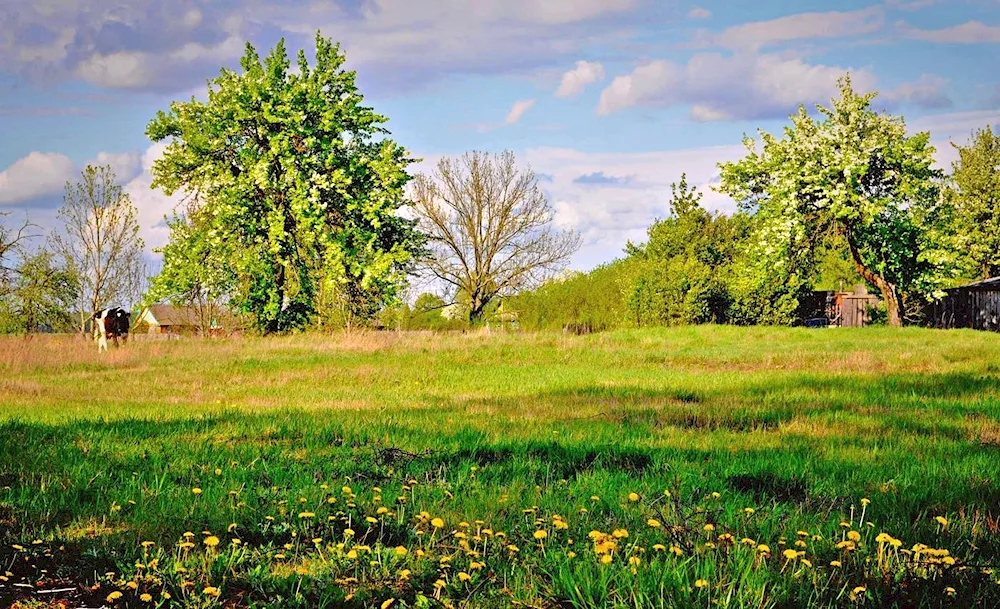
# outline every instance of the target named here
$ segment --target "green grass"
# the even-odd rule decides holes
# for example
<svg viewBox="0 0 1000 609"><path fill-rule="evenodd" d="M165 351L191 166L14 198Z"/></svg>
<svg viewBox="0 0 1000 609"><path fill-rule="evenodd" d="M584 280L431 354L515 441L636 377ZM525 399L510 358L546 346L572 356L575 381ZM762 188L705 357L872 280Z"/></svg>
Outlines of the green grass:
<svg viewBox="0 0 1000 609"><path fill-rule="evenodd" d="M1000 335L967 331L702 327L565 337L558 334L305 336L224 341L135 342L105 355L76 340L0 340L0 607L32 592L19 584L80 587L78 602L100 602L117 589L114 606L372 607L394 598L391 606L546 607L1000 607L1000 533ZM916 543L950 554L909 553ZM861 534L852 552L844 547L850 530ZM212 549L202 542L213 533L222 542ZM875 541L883 531L903 545ZM594 549L603 542L610 565Z"/></svg>

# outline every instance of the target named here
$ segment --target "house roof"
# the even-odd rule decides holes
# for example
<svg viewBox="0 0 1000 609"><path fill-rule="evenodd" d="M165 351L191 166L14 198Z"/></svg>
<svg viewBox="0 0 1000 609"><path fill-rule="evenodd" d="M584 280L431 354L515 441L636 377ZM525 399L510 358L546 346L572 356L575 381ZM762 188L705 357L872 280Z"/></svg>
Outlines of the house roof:
<svg viewBox="0 0 1000 609"><path fill-rule="evenodd" d="M152 305L148 307L149 312L158 324L162 326L196 326L201 325L196 311L191 307L180 307L172 305L161 304L159 305Z"/></svg>
<svg viewBox="0 0 1000 609"><path fill-rule="evenodd" d="M196 327L200 326L201 322L198 310L194 307L162 304L148 306L148 312L159 326ZM237 329L241 327L240 319L229 310L225 308L216 308L210 321L213 327L221 327L229 329Z"/></svg>
<svg viewBox="0 0 1000 609"><path fill-rule="evenodd" d="M987 279L963 285L953 289L991 290L1000 290L1000 276Z"/></svg>

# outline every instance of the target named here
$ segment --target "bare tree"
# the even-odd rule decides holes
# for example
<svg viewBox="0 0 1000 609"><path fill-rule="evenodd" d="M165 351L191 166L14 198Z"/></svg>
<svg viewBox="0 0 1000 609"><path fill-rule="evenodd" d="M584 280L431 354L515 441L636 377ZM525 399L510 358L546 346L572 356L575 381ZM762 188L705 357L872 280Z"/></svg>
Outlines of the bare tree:
<svg viewBox="0 0 1000 609"><path fill-rule="evenodd" d="M424 269L454 291L456 296L468 300L470 323L480 319L488 305L495 300L518 290L532 287L566 265L571 255L580 247L580 236L574 232L556 230L552 225L553 212L532 171L518 169L513 152L507 151L499 155L473 151L456 160L442 158L432 176L418 175L413 184L413 199L421 230L429 235L428 253L423 262Z"/></svg>
<svg viewBox="0 0 1000 609"><path fill-rule="evenodd" d="M0 221L0 296L8 294L12 288L13 276L16 272L15 267L11 266L11 257L16 254L22 253L25 241L38 236L31 232L38 227L26 218L16 229L9 227ZM9 215L9 212L0 212L0 219L4 218Z"/></svg>
<svg viewBox="0 0 1000 609"><path fill-rule="evenodd" d="M79 276L80 288L78 299L80 311L80 331L84 334L88 315L113 304L129 306L139 301L145 269L143 254L144 242L139 236L137 212L128 195L116 181L114 173L110 166L97 167L89 165L82 172L81 180L75 184L67 182L63 206L58 213L63 226L53 237L53 244Z"/></svg>

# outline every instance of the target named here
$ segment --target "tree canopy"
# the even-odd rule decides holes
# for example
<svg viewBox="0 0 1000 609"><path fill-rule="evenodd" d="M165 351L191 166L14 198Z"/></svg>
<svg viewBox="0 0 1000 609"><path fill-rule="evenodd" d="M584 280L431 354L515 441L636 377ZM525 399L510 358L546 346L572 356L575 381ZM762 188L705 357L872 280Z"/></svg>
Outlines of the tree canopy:
<svg viewBox="0 0 1000 609"><path fill-rule="evenodd" d="M975 132L967 145L954 144L960 157L953 164L953 187L951 191L955 214L955 232L961 240L960 247L967 257L973 274L978 280L1000 276L1000 134L995 134L988 126Z"/></svg>
<svg viewBox="0 0 1000 609"><path fill-rule="evenodd" d="M793 294L810 283L816 245L831 231L843 236L859 275L879 289L886 304L890 325L901 325L906 305L931 296L941 284L948 256L935 237L934 223L938 218L941 172L933 167L933 149L928 132L907 136L904 119L873 111L871 104L877 93L859 94L852 89L849 75L839 80L840 96L830 107L818 106L819 118L814 118L801 106L780 138L761 131L762 148L751 137L744 140L749 154L740 161L720 164L721 178L720 191L730 195L756 216L759 271L765 274L777 272Z"/></svg>
<svg viewBox="0 0 1000 609"><path fill-rule="evenodd" d="M146 129L152 141L169 141L164 154L153 166L154 185L169 194L184 192L202 216L208 235L207 249L216 268L231 268L235 278L229 299L265 333L304 327L313 320L350 322L371 318L382 305L395 299L422 241L412 222L397 213L406 203L403 190L410 178L406 167L415 160L387 135L387 119L365 106L355 84L355 72L343 69L345 58L339 46L317 34L314 66L310 66L303 51L298 54L297 71L293 71L282 39L263 62L248 42L239 73L226 69L209 84L208 101L173 102L169 112L159 112Z"/></svg>

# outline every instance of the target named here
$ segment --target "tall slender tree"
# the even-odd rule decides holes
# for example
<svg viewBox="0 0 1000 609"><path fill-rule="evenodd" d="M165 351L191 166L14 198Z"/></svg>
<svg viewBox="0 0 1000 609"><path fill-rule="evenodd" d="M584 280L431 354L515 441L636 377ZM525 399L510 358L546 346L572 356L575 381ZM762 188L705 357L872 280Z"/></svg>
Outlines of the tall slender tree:
<svg viewBox="0 0 1000 609"><path fill-rule="evenodd" d="M140 229L137 218L137 211L128 195L118 183L111 167L87 165L78 182L66 182L64 204L58 214L61 225L53 235L52 241L56 252L62 255L80 283L77 304L79 310L80 332L84 334L88 315L109 306L121 306L130 307L139 301L146 267L143 255L144 242L139 235Z"/></svg>
<svg viewBox="0 0 1000 609"><path fill-rule="evenodd" d="M961 240L960 247L967 257L975 275L982 279L1000 276L1000 133L994 134L992 128L988 126L975 132L967 145L952 144L958 151L959 157L953 164L951 196L954 207L957 233Z"/></svg>

